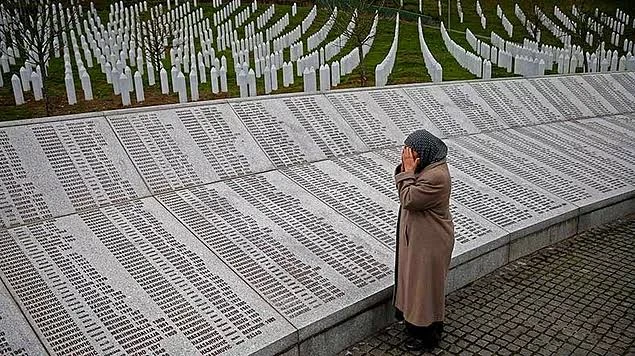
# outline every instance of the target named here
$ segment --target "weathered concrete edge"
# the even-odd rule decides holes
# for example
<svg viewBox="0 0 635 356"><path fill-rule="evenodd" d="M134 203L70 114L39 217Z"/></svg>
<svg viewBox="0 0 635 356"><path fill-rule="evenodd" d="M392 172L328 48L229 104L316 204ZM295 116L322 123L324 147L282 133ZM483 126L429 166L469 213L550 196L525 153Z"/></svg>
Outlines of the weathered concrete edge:
<svg viewBox="0 0 635 356"><path fill-rule="evenodd" d="M635 212L635 190L630 192L611 197L593 204L594 211L585 206L575 210L576 214L566 213L548 220L549 224L542 220L536 224L540 228L527 230L527 234L510 239L508 234L478 247L480 254L450 267L446 295L491 273L497 269L515 260L573 236L579 233ZM299 340L294 346L279 354L284 356L325 355L332 355L395 322L391 301L391 286L355 304L356 309L363 309L359 313L343 318L334 317L329 319L341 319L338 322L303 340ZM454 257L453 261L460 257L460 255Z"/></svg>

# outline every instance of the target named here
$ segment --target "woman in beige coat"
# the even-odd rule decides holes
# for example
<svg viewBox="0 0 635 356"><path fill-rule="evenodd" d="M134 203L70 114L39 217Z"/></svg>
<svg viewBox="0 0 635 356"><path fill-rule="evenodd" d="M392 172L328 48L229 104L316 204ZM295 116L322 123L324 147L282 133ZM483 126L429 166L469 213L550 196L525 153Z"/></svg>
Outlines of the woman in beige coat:
<svg viewBox="0 0 635 356"><path fill-rule="evenodd" d="M402 156L402 164L396 168L395 179L401 205L399 212L397 238L394 301L397 319L404 320L409 337L405 345L408 350L431 350L438 346L442 334L445 306L445 285L454 243L454 227L449 209L451 186L450 176L446 162L447 147L442 141L427 131L419 129L406 138Z"/></svg>

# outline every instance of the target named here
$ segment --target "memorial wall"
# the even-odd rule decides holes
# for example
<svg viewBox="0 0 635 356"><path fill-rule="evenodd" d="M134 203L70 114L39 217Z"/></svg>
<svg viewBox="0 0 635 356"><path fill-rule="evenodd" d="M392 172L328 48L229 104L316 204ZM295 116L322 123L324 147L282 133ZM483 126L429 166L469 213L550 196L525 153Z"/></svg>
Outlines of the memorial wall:
<svg viewBox="0 0 635 356"><path fill-rule="evenodd" d="M297 95L204 103L200 105L100 113L95 115L0 123L0 319L0 354L213 354L241 355L281 353L389 298L393 279L396 216L399 203L392 179L404 137L422 127L445 139L452 180L451 208L456 227L455 259L485 245L499 243L613 202L632 199L635 183L635 72L622 72L527 79L512 79L337 91L322 95Z"/></svg>

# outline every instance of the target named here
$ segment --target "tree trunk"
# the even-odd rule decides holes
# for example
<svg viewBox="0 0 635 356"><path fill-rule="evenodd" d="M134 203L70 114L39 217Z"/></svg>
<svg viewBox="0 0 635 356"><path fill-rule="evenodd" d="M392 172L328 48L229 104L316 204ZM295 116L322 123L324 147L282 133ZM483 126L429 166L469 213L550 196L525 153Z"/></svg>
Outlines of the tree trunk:
<svg viewBox="0 0 635 356"><path fill-rule="evenodd" d="M42 94L44 99L45 109L45 113L47 117L50 116L50 104L49 97L47 93L47 82L45 74L44 76L44 71L43 69L43 74L41 79L42 81Z"/></svg>
<svg viewBox="0 0 635 356"><path fill-rule="evenodd" d="M366 86L367 80L365 66L365 58L363 54L363 43L360 43L358 47L360 58L360 79L361 85L362 87Z"/></svg>

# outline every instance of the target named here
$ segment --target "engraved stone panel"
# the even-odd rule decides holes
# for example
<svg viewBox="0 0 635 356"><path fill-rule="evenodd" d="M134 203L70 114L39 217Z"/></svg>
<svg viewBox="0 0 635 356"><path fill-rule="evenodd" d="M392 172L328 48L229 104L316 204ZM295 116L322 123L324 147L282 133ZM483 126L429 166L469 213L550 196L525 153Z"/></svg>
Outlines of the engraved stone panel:
<svg viewBox="0 0 635 356"><path fill-rule="evenodd" d="M630 189L626 182L605 172L602 167L583 163L570 156L571 152L550 147L539 140L535 140L517 130L508 130L504 132L496 132L488 133L487 137L497 141L501 144L509 147L516 152L522 152L540 162L540 164L546 166L551 170L556 172L560 175L565 175L587 186L594 197L599 199L616 194L622 193Z"/></svg>
<svg viewBox="0 0 635 356"><path fill-rule="evenodd" d="M282 351L290 345L294 329L221 262L152 198L105 208L0 232L0 251L4 257L0 262L3 281L12 291L25 314L50 352L62 355L87 353L108 354L156 353L161 354L246 354L267 347L271 352Z"/></svg>
<svg viewBox="0 0 635 356"><path fill-rule="evenodd" d="M126 201L149 195L147 189L110 128L104 119L95 118L91 119L73 120L0 128L0 226L13 226Z"/></svg>
<svg viewBox="0 0 635 356"><path fill-rule="evenodd" d="M294 167L282 170L281 172L333 209L364 230L369 234L391 248L395 247L395 229L397 221L398 205L395 191L388 197L374 189L368 184L373 178L362 171L358 170L354 173L343 169L337 162L329 161L323 161L314 164ZM356 156L337 160L342 161L342 165L347 166L353 162L363 160L365 164L373 165L372 159L366 157Z"/></svg>
<svg viewBox="0 0 635 356"><path fill-rule="evenodd" d="M150 188L156 193L207 183L271 169L273 166L227 104L139 113L107 117L110 123Z"/></svg>
<svg viewBox="0 0 635 356"><path fill-rule="evenodd" d="M572 136L578 142L603 152L609 155L613 158L620 160L635 168L635 145L632 144L635 142L635 127L630 131L621 128L620 126L611 124L606 118L593 119L565 122L553 128Z"/></svg>
<svg viewBox="0 0 635 356"><path fill-rule="evenodd" d="M469 84L455 84L439 86L447 96L448 96L479 131L489 131L507 128L509 125L503 122L499 114L494 111L478 94Z"/></svg>
<svg viewBox="0 0 635 356"><path fill-rule="evenodd" d="M630 113L630 114L611 116L613 117L605 117L601 119L590 119L577 121L587 125L591 125L600 132L605 135L612 138L613 130L618 130L617 139L623 139L624 133L629 137L635 136L635 113ZM627 137L625 144L629 144L629 140Z"/></svg>
<svg viewBox="0 0 635 356"><path fill-rule="evenodd" d="M15 303L5 286L0 283L0 355L41 355L46 354L45 350L19 308ZM0 237L3 235L0 231Z"/></svg>
<svg viewBox="0 0 635 356"><path fill-rule="evenodd" d="M369 150L323 96L294 96L289 98L239 102L231 104L237 115L276 167L294 165Z"/></svg>
<svg viewBox="0 0 635 356"><path fill-rule="evenodd" d="M585 135L580 133L563 133L559 130L560 124L545 125L522 129L518 129L522 134L538 141L544 146L560 152L566 152L569 157L575 159L575 161L569 161L570 165L577 161L581 164L600 168L603 172L612 176L622 182L626 182L631 184L635 183L635 166L624 161L619 153L619 148L615 149L618 156L612 156L605 146L602 142L596 142L596 148L589 144L585 140Z"/></svg>
<svg viewBox="0 0 635 356"><path fill-rule="evenodd" d="M629 93L635 93L635 73L631 71L627 72L611 73L611 77L616 81Z"/></svg>
<svg viewBox="0 0 635 356"><path fill-rule="evenodd" d="M495 81L471 83L470 85L487 103L500 117L503 122L511 127L524 126L532 124L556 121L560 119L560 113L539 93L525 80L506 80L504 81Z"/></svg>
<svg viewBox="0 0 635 356"><path fill-rule="evenodd" d="M425 129L437 135L441 135L439 131L409 99L400 89L391 90L376 90L365 92L348 92L340 94L327 94L328 98L344 119L362 139L366 145L373 149L389 147L402 143L406 136L417 129Z"/></svg>
<svg viewBox="0 0 635 356"><path fill-rule="evenodd" d="M539 93L551 103L553 107L560 111L563 119L571 119L590 116L594 113L590 109L573 94L569 90L558 78L537 78L528 80L535 88Z"/></svg>
<svg viewBox="0 0 635 356"><path fill-rule="evenodd" d="M589 84L583 88L586 88L590 87L594 89L612 106L616 109L616 112L620 113L629 112L635 110L635 98L633 95L633 91L630 92L624 87L620 83L616 78L618 78L609 74L599 74L595 75L589 75L581 76L579 79L584 81Z"/></svg>
<svg viewBox="0 0 635 356"><path fill-rule="evenodd" d="M571 178L563 175L556 170L548 168L532 155L531 151L525 152L516 150L483 134L455 138L455 142L468 151L474 153L511 173L528 181L569 202L576 203L583 203L592 198L594 191L591 189Z"/></svg>
<svg viewBox="0 0 635 356"><path fill-rule="evenodd" d="M613 107L602 95L596 91L596 88L584 80L582 76L565 76L557 78L576 98L577 98L595 115L615 114L619 111Z"/></svg>
<svg viewBox="0 0 635 356"><path fill-rule="evenodd" d="M484 162L467 149L461 147L450 139L447 143L449 162L453 179L453 198L482 216L511 232L534 224L538 221L565 213L576 209L576 207L548 193L532 183L507 174L498 167Z"/></svg>
<svg viewBox="0 0 635 356"><path fill-rule="evenodd" d="M161 196L161 201L207 246L300 330L301 338L331 325L321 325L320 320L337 310L348 306L389 286L392 282L392 251L335 212L278 172L268 172Z"/></svg>
<svg viewBox="0 0 635 356"><path fill-rule="evenodd" d="M479 130L463 113L446 93L442 90L440 86L424 86L420 87L410 87L403 89L423 113L425 118L431 121L439 130L443 137L462 135L479 132Z"/></svg>

